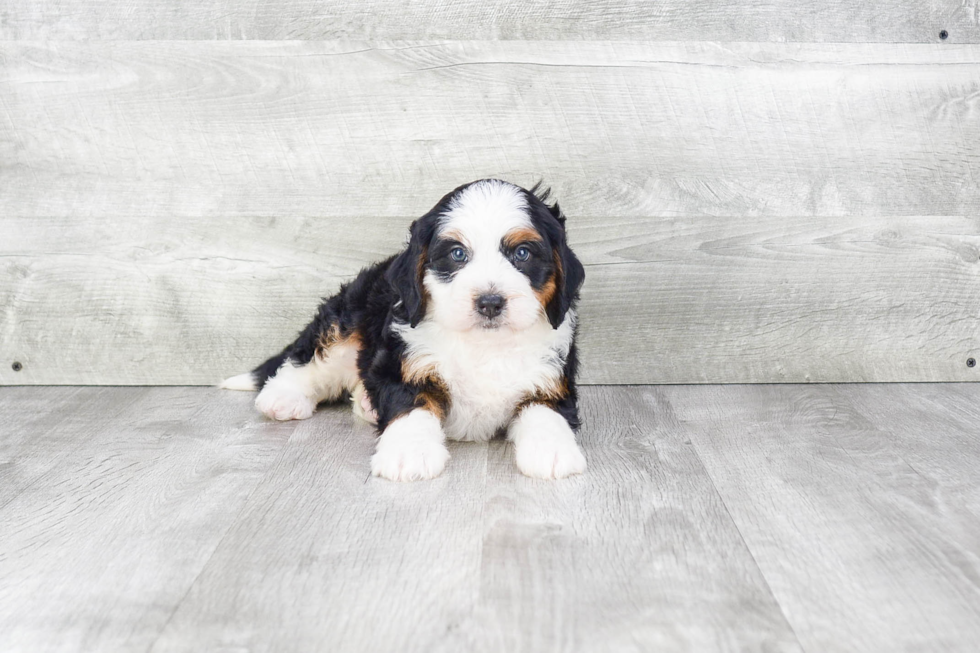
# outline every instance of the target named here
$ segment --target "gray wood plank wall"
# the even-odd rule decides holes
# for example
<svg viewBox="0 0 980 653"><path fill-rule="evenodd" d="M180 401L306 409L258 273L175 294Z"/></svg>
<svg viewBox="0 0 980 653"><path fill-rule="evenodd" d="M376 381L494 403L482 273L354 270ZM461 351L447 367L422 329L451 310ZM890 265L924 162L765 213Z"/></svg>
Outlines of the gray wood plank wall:
<svg viewBox="0 0 980 653"><path fill-rule="evenodd" d="M527 185L543 177L569 214L570 238L588 268L582 311L583 382L631 383L980 380L980 368L965 363L980 356L980 61L980 4L956 1L865 3L709 2L550 2L527 6L501 0L472 9L433 0L424 3L268 2L142 3L8 0L0 18L0 383L206 384L257 364L300 329L318 301L364 265L399 248L408 223L451 187L478 177L496 176Z"/></svg>
<svg viewBox="0 0 980 653"><path fill-rule="evenodd" d="M879 0L873 3L850 0L697 0L533 0L250 0L243 2L232 0L5 0L6 10L0 16L0 38L29 40L102 39L262 39L269 40L378 39L491 39L717 41L836 42L934 42L943 29L951 42L980 42L980 4L975 0Z"/></svg>

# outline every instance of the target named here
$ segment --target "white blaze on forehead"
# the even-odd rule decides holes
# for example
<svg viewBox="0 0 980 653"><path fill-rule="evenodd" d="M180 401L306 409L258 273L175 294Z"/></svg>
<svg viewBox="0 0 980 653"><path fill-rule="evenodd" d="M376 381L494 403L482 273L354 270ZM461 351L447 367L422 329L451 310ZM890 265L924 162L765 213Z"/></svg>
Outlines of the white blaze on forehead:
<svg viewBox="0 0 980 653"><path fill-rule="evenodd" d="M465 239L465 244L476 253L482 250L491 251L498 251L502 239L511 230L531 227L526 200L517 187L499 180L484 180L472 184L455 197L441 219L440 232L455 231Z"/></svg>

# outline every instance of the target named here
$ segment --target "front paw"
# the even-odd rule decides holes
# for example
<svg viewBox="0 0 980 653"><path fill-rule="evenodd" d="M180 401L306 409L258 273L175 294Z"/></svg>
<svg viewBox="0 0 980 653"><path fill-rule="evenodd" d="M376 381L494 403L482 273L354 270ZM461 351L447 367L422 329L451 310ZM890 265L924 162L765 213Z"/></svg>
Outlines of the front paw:
<svg viewBox="0 0 980 653"><path fill-rule="evenodd" d="M574 434L564 419L554 411L544 406L532 406L524 411L511 427L509 436L514 445L516 462L519 469L526 476L543 479L559 479L586 472L586 460L575 440Z"/></svg>
<svg viewBox="0 0 980 653"><path fill-rule="evenodd" d="M285 389L269 383L259 394L255 401L255 405L258 410L270 418L281 421L294 419L299 420L311 417L316 407L315 402L301 393Z"/></svg>
<svg viewBox="0 0 980 653"><path fill-rule="evenodd" d="M371 459L371 470L373 475L396 481L413 481L431 479L442 473L449 458L449 453L444 443L444 436L438 419L432 414L417 408L407 415L396 420L389 425L379 439L376 452Z"/></svg>
<svg viewBox="0 0 980 653"><path fill-rule="evenodd" d="M555 441L545 438L540 438L526 443L520 447L516 447L516 463L520 471L526 476L543 479L560 479L568 476L585 472L586 468L586 462L584 456L574 440L570 441L565 440Z"/></svg>

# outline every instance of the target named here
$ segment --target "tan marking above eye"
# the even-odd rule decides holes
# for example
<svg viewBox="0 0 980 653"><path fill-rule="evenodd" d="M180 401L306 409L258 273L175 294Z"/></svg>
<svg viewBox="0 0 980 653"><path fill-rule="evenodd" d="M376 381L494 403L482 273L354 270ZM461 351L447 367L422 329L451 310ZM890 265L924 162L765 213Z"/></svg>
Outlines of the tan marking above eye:
<svg viewBox="0 0 980 653"><path fill-rule="evenodd" d="M444 232L439 235L440 240L448 240L456 241L469 248L469 243L463 234L459 231L455 229L451 229Z"/></svg>
<svg viewBox="0 0 980 653"><path fill-rule="evenodd" d="M536 230L528 228L522 228L509 231L502 240L503 244L508 248L512 248L527 242L541 242L543 239Z"/></svg>

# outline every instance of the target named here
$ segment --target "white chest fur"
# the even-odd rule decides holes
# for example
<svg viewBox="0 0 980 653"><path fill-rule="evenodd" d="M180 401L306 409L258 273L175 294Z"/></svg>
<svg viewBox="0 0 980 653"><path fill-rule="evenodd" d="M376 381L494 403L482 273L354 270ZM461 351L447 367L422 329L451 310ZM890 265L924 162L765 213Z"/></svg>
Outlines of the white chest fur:
<svg viewBox="0 0 980 653"><path fill-rule="evenodd" d="M452 331L426 319L413 329L406 325L395 327L408 347L408 354L424 365L433 367L448 387L452 406L442 425L447 437L456 440L486 441L510 421L517 403L535 390L547 388L561 376L562 368L573 338L575 317L571 310L558 329L553 329L544 318L529 329L517 332L506 330L490 330Z"/></svg>

